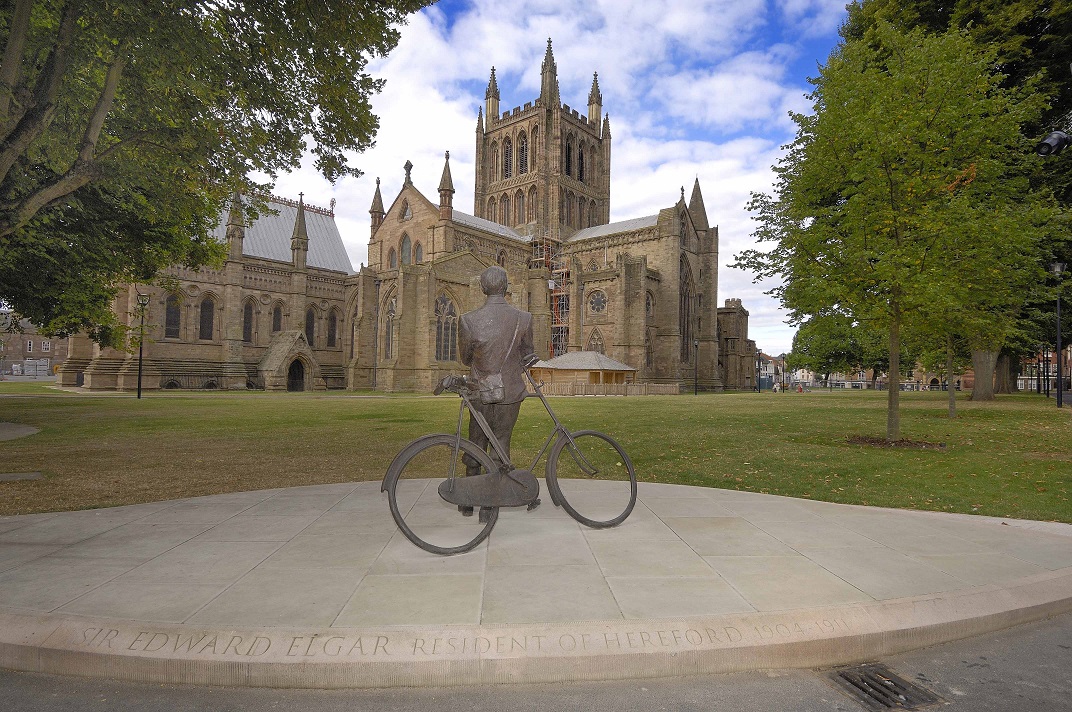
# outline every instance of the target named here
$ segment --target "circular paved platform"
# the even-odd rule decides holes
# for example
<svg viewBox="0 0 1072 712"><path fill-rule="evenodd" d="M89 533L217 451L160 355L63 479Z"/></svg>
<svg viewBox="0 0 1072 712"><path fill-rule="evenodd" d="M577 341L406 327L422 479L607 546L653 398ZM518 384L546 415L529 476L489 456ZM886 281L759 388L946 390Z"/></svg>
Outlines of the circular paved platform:
<svg viewBox="0 0 1072 712"><path fill-rule="evenodd" d="M586 530L548 502L534 512L504 510L490 539L470 554L445 558L419 551L397 532L377 482L251 492L101 510L0 518L0 668L194 684L311 687L410 686L645 677L850 663L981 633L1072 610L1072 526L838 505L732 491L641 483L637 509L622 526L609 530ZM414 508L436 506L435 482L409 481L404 494Z"/></svg>

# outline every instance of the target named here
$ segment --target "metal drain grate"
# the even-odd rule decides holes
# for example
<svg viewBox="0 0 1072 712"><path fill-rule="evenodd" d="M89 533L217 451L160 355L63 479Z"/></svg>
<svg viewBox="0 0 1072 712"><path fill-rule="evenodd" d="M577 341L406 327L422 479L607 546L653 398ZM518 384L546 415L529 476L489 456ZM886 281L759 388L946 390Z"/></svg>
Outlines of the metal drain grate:
<svg viewBox="0 0 1072 712"><path fill-rule="evenodd" d="M833 671L829 677L836 685L870 710L917 710L941 702L942 699L930 691L905 680L891 671L888 667L877 662Z"/></svg>

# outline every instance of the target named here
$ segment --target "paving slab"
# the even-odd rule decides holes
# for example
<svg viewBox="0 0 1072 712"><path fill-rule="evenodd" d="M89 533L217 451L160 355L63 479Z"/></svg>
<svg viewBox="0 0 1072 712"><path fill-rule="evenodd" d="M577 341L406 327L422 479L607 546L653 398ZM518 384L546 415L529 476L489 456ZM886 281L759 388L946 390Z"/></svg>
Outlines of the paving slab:
<svg viewBox="0 0 1072 712"><path fill-rule="evenodd" d="M826 666L858 662L998 629L1072 610L1072 525L840 505L726 490L641 482L635 511L619 528L589 529L575 522L544 493L541 508L503 510L490 537L467 554L443 558L418 549L398 531L377 481L248 492L100 510L0 518L0 668L171 683L324 688L564 681L686 675L756 669ZM402 481L398 504L423 530L457 537L481 525L438 499L437 480ZM580 506L602 507L621 494L621 482L576 482L566 489Z"/></svg>

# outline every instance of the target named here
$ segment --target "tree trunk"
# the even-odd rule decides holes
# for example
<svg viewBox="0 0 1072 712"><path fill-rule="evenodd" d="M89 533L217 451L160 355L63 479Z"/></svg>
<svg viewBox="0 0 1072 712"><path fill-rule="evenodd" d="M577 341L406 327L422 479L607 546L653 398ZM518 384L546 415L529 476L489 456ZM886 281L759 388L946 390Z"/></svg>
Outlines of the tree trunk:
<svg viewBox="0 0 1072 712"><path fill-rule="evenodd" d="M894 300L891 304L892 316L890 327L889 346L889 359L890 363L888 385L887 424L886 440L891 443L900 439L899 397L900 389L900 342L899 338L900 314L898 304Z"/></svg>
<svg viewBox="0 0 1072 712"><path fill-rule="evenodd" d="M953 381L954 355L953 337L950 333L947 337L946 368L945 376L947 381L948 403L948 416L951 420L956 418L956 401L955 390Z"/></svg>
<svg viewBox="0 0 1072 712"><path fill-rule="evenodd" d="M974 384L970 400L975 401L991 401L995 400L994 380L995 368L999 355L999 351L979 350L972 350L972 360L975 376Z"/></svg>
<svg viewBox="0 0 1072 712"><path fill-rule="evenodd" d="M998 364L994 372L994 379L995 383L994 390L1000 394L1018 394L1019 390L1019 385L1016 380L1019 375L1019 369L1016 360L1009 357L1009 354L1003 353L998 357Z"/></svg>

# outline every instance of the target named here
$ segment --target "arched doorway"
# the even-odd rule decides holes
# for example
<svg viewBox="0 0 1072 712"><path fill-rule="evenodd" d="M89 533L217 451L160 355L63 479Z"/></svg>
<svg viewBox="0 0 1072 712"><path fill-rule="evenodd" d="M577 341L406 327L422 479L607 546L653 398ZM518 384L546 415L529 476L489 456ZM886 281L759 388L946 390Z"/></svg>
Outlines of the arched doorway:
<svg viewBox="0 0 1072 712"><path fill-rule="evenodd" d="M305 391L305 371L303 363L300 359L295 359L290 365L288 370L287 387L287 391Z"/></svg>

